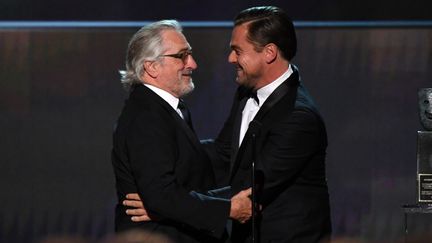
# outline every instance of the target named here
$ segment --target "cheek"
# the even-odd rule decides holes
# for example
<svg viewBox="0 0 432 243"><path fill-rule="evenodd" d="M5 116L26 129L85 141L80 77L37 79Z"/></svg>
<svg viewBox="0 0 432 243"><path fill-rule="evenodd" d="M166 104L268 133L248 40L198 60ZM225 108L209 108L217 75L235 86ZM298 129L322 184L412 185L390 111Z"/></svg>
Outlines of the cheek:
<svg viewBox="0 0 432 243"><path fill-rule="evenodd" d="M184 68L181 68L177 69L177 74L180 76L182 76L182 74L184 70Z"/></svg>
<svg viewBox="0 0 432 243"><path fill-rule="evenodd" d="M258 66L259 60L257 59L255 59L251 57L247 57L247 58L242 59L242 61L240 62L243 68L249 70L249 71L253 71Z"/></svg>
<svg viewBox="0 0 432 243"><path fill-rule="evenodd" d="M250 61L249 61L247 57L239 56L241 57L238 57L237 61L239 65L243 68L248 68L249 66Z"/></svg>

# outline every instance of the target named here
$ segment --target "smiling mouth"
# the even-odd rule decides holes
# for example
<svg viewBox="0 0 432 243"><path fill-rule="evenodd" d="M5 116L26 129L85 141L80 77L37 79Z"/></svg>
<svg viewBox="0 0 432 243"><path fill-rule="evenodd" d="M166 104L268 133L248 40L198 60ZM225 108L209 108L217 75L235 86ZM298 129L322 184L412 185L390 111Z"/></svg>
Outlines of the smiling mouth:
<svg viewBox="0 0 432 243"><path fill-rule="evenodd" d="M425 117L429 119L432 119L432 113L427 111L425 111Z"/></svg>

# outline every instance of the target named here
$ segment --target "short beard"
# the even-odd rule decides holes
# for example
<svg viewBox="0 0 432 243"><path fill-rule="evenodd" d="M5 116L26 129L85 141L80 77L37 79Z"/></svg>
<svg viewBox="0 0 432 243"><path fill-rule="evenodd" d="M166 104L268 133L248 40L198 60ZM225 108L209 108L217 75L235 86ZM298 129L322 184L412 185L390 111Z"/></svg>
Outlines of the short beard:
<svg viewBox="0 0 432 243"><path fill-rule="evenodd" d="M249 88L255 88L257 82L256 78L248 76L244 77L240 80L238 76L236 78L236 82L241 86Z"/></svg>
<svg viewBox="0 0 432 243"><path fill-rule="evenodd" d="M191 79L188 85L182 88L179 93L179 97L183 97L188 95L189 94L193 91L195 87L192 79Z"/></svg>

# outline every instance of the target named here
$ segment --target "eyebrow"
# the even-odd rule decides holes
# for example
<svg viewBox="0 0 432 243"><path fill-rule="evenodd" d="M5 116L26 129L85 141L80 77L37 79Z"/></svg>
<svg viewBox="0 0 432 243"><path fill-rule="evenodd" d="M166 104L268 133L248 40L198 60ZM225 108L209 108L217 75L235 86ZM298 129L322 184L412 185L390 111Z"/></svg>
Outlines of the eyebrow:
<svg viewBox="0 0 432 243"><path fill-rule="evenodd" d="M233 45L230 45L230 48L236 50L241 50L241 48L239 46L235 45L231 44Z"/></svg>
<svg viewBox="0 0 432 243"><path fill-rule="evenodd" d="M181 49L176 53L178 53L186 51L190 51L193 49L190 47L185 47Z"/></svg>

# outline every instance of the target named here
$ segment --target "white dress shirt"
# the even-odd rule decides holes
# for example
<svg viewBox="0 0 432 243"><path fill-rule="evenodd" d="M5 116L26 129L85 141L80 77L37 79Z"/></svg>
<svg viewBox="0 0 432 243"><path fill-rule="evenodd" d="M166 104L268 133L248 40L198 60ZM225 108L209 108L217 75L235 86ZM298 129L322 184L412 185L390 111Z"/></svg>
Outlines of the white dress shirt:
<svg viewBox="0 0 432 243"><path fill-rule="evenodd" d="M155 86L148 84L143 84L154 92L169 104L179 115L183 120L183 116L179 108L178 107L179 102L179 98L178 98L174 96L168 92Z"/></svg>
<svg viewBox="0 0 432 243"><path fill-rule="evenodd" d="M293 72L290 64L288 69L278 78L272 82L261 88L257 90L257 96L259 101L259 105L252 97L248 99L244 108L242 112L242 118L240 130L239 145L240 146L249 126L249 124L253 119L258 112L262 105L278 86L282 84L286 79L288 79Z"/></svg>

